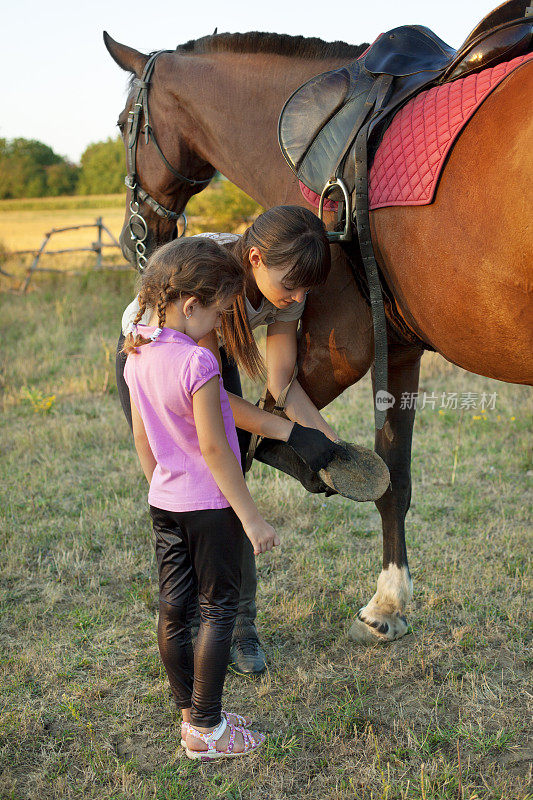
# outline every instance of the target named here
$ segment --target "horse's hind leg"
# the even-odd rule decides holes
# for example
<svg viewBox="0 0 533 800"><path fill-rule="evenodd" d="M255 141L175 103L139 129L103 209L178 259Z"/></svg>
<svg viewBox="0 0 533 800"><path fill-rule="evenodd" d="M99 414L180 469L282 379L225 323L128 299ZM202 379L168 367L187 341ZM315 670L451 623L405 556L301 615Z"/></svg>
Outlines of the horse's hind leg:
<svg viewBox="0 0 533 800"><path fill-rule="evenodd" d="M408 393L409 398L415 398L418 388L420 360L423 351L417 348L389 344L389 374L388 387L395 400L393 407L388 409L385 425L376 435L375 449L388 465L391 477L391 485L385 494L376 504L382 518L383 532L383 568L378 580L376 592L368 604L361 609L348 634L351 640L359 642L375 642L377 638L388 640L398 639L407 632L408 627L404 612L406 606L412 597L412 583L408 566L405 539L405 518L411 501L411 477L410 468L412 435L416 408L410 408L411 403L402 402L402 394Z"/></svg>

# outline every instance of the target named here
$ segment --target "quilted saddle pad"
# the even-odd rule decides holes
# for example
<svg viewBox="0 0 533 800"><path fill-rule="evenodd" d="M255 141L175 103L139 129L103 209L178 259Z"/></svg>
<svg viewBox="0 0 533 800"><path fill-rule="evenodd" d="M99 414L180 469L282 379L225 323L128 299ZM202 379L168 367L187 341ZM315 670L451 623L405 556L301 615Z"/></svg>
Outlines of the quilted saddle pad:
<svg viewBox="0 0 533 800"><path fill-rule="evenodd" d="M423 91L409 102L396 114L387 130L377 151L369 175L369 208L374 209L388 206L423 205L432 203L446 156L463 128L486 98L512 71L533 58L533 53L529 53L453 82Z"/></svg>

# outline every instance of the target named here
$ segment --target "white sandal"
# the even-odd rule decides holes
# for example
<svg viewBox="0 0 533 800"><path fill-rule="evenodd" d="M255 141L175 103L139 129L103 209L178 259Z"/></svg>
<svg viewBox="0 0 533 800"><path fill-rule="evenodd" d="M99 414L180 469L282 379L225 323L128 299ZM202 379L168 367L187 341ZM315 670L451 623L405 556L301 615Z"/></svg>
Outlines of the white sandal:
<svg viewBox="0 0 533 800"><path fill-rule="evenodd" d="M226 716L223 716L221 723L212 732L205 734L199 732L188 722L188 733L206 743L208 748L207 751L202 751L192 750L186 746L185 751L188 758L206 761L212 761L224 758L232 758L247 755L261 746L266 739L265 735L228 722ZM229 725L230 731L230 735L227 747L223 752L216 749L216 743L221 737ZM244 744L244 748L242 752L233 752L235 740L235 736L237 732L242 733Z"/></svg>
<svg viewBox="0 0 533 800"><path fill-rule="evenodd" d="M235 723L240 726L250 725L252 720L248 718L238 714L234 712L228 712L223 709L222 712L222 718L226 718L229 723L229 717L232 717ZM181 725L188 731L191 724L183 721L182 720ZM186 742L184 738L181 738L181 745L186 749Z"/></svg>

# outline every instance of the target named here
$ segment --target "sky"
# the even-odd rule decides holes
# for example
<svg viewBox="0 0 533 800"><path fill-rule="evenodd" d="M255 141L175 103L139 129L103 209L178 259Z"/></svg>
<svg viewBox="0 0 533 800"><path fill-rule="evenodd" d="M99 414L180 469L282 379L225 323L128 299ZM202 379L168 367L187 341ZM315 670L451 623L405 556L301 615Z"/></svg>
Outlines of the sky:
<svg viewBox="0 0 533 800"><path fill-rule="evenodd" d="M102 33L106 29L114 39L144 52L160 49L174 49L178 44L212 33L216 26L219 32L243 32L254 30L318 37L331 41L340 39L355 44L373 40L382 32L403 24L421 24L431 28L451 46L458 47L483 16L498 4L498 0L447 0L443 4L430 0L338 0L331 2L312 0L246 0L198 0L194 3L177 0L93 0L84 4L67 0L16 0L4 4L2 12L2 42L4 73L1 92L0 138L20 137L37 139L49 145L58 153L77 163L87 144L117 135L116 120L125 100L127 76L112 60L103 44Z"/></svg>

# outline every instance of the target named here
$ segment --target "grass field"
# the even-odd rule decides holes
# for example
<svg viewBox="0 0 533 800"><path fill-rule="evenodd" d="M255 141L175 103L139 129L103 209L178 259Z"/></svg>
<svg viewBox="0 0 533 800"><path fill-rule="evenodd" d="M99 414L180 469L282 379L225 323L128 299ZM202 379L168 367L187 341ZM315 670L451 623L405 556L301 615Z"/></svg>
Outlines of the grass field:
<svg viewBox="0 0 533 800"><path fill-rule="evenodd" d="M250 714L270 736L262 751L249 760L209 766L188 761L181 752L179 729L156 646L157 581L144 482L118 402L114 380L114 349L120 316L132 293L133 275L103 273L79 278L37 277L27 296L1 293L2 337L0 381L2 391L0 521L2 553L0 597L0 798L10 798L205 800L440 800L525 800L531 792L530 684L531 430L531 389L494 382L454 368L434 354L423 359L422 392L497 392L496 408L486 413L425 408L418 413L414 439L412 508L408 517L408 546L416 596L407 614L413 631L399 642L362 649L348 642L346 632L359 607L371 597L380 568L380 520L374 505L309 495L289 477L255 464L249 484L265 517L277 527L283 540L281 551L259 558L258 626L269 658L269 674L255 681L228 675L225 707ZM331 404L327 413L343 437L369 445L373 442L369 378Z"/></svg>

